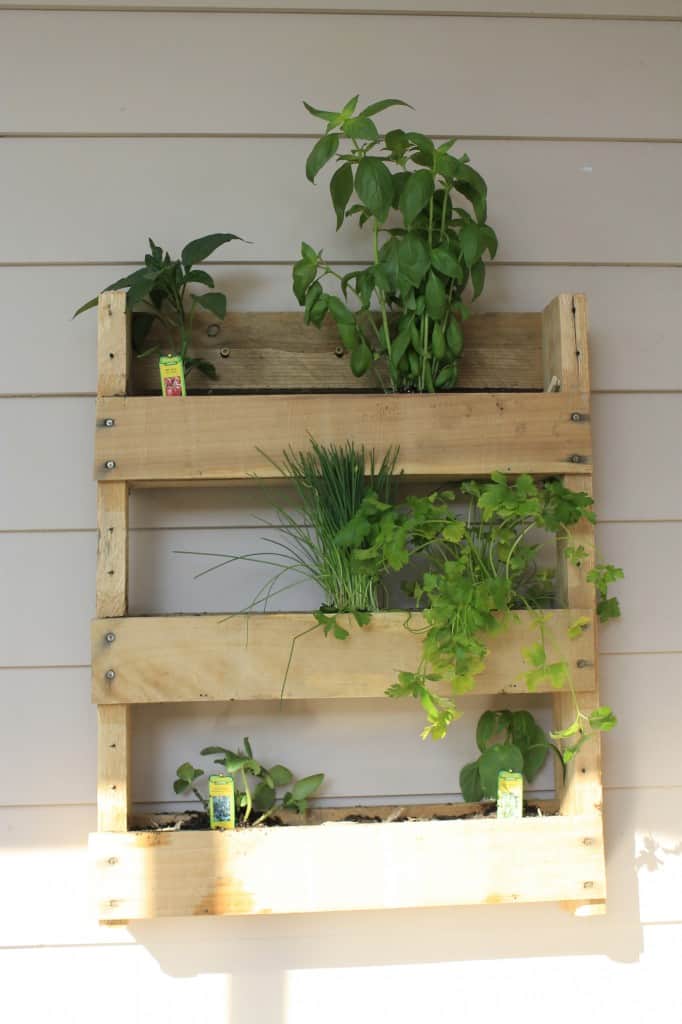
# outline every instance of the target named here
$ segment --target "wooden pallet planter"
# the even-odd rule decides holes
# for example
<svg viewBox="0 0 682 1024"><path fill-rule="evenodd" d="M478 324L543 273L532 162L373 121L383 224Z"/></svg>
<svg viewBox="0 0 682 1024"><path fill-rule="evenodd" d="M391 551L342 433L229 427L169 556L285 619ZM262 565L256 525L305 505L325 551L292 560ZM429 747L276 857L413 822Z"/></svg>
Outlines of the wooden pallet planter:
<svg viewBox="0 0 682 1024"><path fill-rule="evenodd" d="M133 704L175 701L278 699L291 639L311 622L310 614L267 614L244 616L127 617L129 487L235 482L277 475L255 446L278 458L283 446L304 447L309 433L326 443L352 439L378 449L400 444L400 467L411 478L454 479L501 470L561 476L567 486L590 491L592 469L585 297L558 295L542 314L513 314L471 318L461 388L504 387L508 392L396 396L357 393L332 395L258 394L195 395L171 400L127 393L133 377L124 293L102 295L99 318L96 472L98 491L97 617L92 626L93 696L99 715L98 830L91 838L100 919L110 921L183 914L248 914L511 902L560 901L582 913L604 911L605 888L599 739L584 747L557 785L558 814L508 823L485 818L357 824L327 821L320 811L301 827L239 830L233 833L129 831L130 708ZM378 697L393 679L395 670L417 664L420 642L404 628L404 613L381 613L343 644L313 632L298 642L287 686L288 698ZM253 314L235 319L237 336L222 336L204 345L204 356L230 354L229 373L219 361L221 386L247 392L255 387L254 339L264 337L279 387L306 379L280 372L295 351L306 361L298 317ZM585 710L598 706L595 597L585 578L592 562L571 566L558 551L562 608L554 612L557 638L566 637L566 623L584 615L590 623L580 638L561 641ZM476 692L519 694L520 650L531 638L529 615L522 615L491 639L489 661ZM309 337L315 381L343 388L350 386L332 334ZM564 727L574 716L568 694L553 694L555 726ZM583 522L573 537L591 550L593 527ZM135 370L142 391L155 386L149 367ZM555 378L561 383L558 393L540 392ZM274 389L273 377L260 381L263 390Z"/></svg>

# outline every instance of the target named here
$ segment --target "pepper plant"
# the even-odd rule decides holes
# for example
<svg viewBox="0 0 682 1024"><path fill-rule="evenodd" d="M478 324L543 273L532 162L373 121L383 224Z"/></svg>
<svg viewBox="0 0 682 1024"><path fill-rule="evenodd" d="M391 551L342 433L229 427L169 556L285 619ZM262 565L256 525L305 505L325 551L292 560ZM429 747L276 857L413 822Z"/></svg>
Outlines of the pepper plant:
<svg viewBox="0 0 682 1024"><path fill-rule="evenodd" d="M503 473L493 473L489 482L465 481L460 490L470 498L466 517L461 519L451 506L456 494L447 490L422 497L409 496L402 507L386 503L373 494L366 496L358 513L337 535L337 544L351 550L356 566L374 575L401 571L411 563L418 567L417 581L404 585L417 610L423 611L424 627L413 627L408 617L407 627L422 636L421 661L416 671L402 671L387 693L391 697L412 696L420 700L428 720L422 736L441 739L459 714L455 697L474 689L476 678L483 670L488 652L487 638L510 622L516 609L532 610L540 639L523 653L527 666L523 679L531 691L546 680L555 688L569 687L574 701L576 717L569 727L554 736L571 741L562 754L568 762L592 732L610 730L617 722L610 708L604 706L587 715L581 711L567 661L553 659L551 611L553 600L553 571L538 569L535 559L539 546L528 537L532 530L544 530L566 541L570 529L584 517L593 522L592 499L587 493L570 491L557 479L537 483L525 473L510 483ZM623 571L612 565L597 565L586 576L601 595L596 609L602 622L620 614L617 598L608 596L608 584L622 577ZM587 553L584 548L567 546L567 557L577 565ZM579 616L569 628L569 638L576 639L588 623ZM447 683L452 695L445 698L434 691L433 683Z"/></svg>
<svg viewBox="0 0 682 1024"><path fill-rule="evenodd" d="M215 283L210 274L194 265L206 259L222 245L233 240L244 241L237 236L227 233L216 233L193 240L184 247L179 259L173 258L150 238L149 251L144 258L144 265L132 273L113 282L104 291L120 289L127 291L127 306L132 312L132 337L133 349L140 358L159 352L163 354L177 353L182 357L186 376L193 368L210 379L216 379L217 373L213 363L201 357L191 356L190 351L194 317L199 307L208 311L220 321L224 320L227 308L226 294L215 290ZM148 338L154 323L161 326L161 339L148 345ZM74 317L97 305L97 296L84 304L74 313ZM201 294L187 290L193 285L200 285L213 290Z"/></svg>
<svg viewBox="0 0 682 1024"><path fill-rule="evenodd" d="M220 746L208 746L201 751L201 756L222 755L213 762L222 767L227 775L232 776L235 786L235 808L241 825L258 825L268 819L279 807L301 813L307 809L309 798L315 794L324 780L324 773L319 773L295 780L292 772L285 766L278 764L268 768L254 757L249 737L243 739L243 748L235 752ZM186 761L178 767L173 787L177 795L190 792L202 803L204 810L208 812L208 801L197 787L196 782L205 775L203 770ZM252 789L251 777L258 780ZM291 786L281 795L279 790Z"/></svg>
<svg viewBox="0 0 682 1024"><path fill-rule="evenodd" d="M306 110L327 124L307 159L306 174L311 183L332 158L338 164L329 184L338 231L347 219L354 219L362 227L368 224L371 240L371 265L340 275L321 251L303 242L300 259L293 267L293 291L305 311L305 322L320 326L328 312L336 322L342 342L350 354L351 369L358 378L374 367L384 388L396 391L436 391L454 388L463 344L462 323L470 313L463 296L470 282L473 300L481 294L485 278L484 253L494 258L497 248L496 234L487 223L487 186L482 176L471 166L468 155L455 156L450 152L457 140L450 138L439 144L419 132L392 129L381 138L373 117L390 107L409 105L398 99L379 100L357 113L357 95L339 111L320 110L305 103ZM324 289L330 279L339 282L343 299Z"/></svg>

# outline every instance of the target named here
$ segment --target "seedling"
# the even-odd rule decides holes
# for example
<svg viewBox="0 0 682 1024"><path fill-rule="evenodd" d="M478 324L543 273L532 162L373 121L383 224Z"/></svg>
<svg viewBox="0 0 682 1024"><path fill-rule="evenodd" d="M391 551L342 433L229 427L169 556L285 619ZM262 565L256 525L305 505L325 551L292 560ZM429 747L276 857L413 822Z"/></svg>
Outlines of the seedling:
<svg viewBox="0 0 682 1024"><path fill-rule="evenodd" d="M226 774L231 776L235 783L235 804L241 825L260 825L280 807L302 814L307 810L309 798L316 793L324 780L324 774L320 773L295 780L292 772L280 763L268 768L255 759L249 739L245 737L243 743L244 748L235 752L220 746L208 746L201 751L201 756L222 755L213 761L221 766ZM208 801L195 785L196 781L205 775L203 771L186 762L178 768L173 786L176 794L191 792L202 804L204 811L208 811ZM279 790L291 786L281 796ZM253 788L250 777L258 780Z"/></svg>
<svg viewBox="0 0 682 1024"><path fill-rule="evenodd" d="M506 771L521 773L528 782L532 782L544 766L549 750L553 749L561 761L561 752L551 743L547 735L529 711L490 710L481 714L476 731L476 741L480 754L477 760L466 765L460 770L460 786L464 800L468 802L497 799L499 772Z"/></svg>

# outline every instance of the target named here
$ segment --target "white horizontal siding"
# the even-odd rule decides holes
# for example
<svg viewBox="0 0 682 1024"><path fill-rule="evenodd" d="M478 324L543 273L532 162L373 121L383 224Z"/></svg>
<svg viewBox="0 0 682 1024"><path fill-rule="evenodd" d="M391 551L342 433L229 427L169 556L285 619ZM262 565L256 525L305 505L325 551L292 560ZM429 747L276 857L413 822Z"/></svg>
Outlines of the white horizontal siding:
<svg viewBox="0 0 682 1024"><path fill-rule="evenodd" d="M221 228L254 241L252 245L233 242L219 255L252 262L296 259L302 238L323 249L330 259L357 260L368 259L368 235L351 224L336 234L326 186L313 187L305 180L304 165L310 142L303 139L154 139L6 139L3 144L4 189L0 197L0 262L109 261L139 259L148 234L176 251L190 238ZM588 142L537 142L473 141L465 145L473 163L488 179L490 219L500 237L499 259L516 261L667 262L682 263L682 223L678 187L682 172L682 145ZM646 195L646 217L634 213ZM50 189L44 188L48 165Z"/></svg>
<svg viewBox="0 0 682 1024"><path fill-rule="evenodd" d="M194 19L181 15L122 15L0 13L0 93L14 96L0 123L3 132L147 132L317 133L321 126L302 108L302 98L324 109L339 109L349 97L348 60L353 59L353 89L366 103L386 95L402 98L406 88L404 68L410 68L409 100L416 110L385 113L379 123L447 135L584 136L586 104L593 104L589 134L604 137L682 138L680 111L682 26L664 23L600 22L587 33L579 20L512 20L501 33L495 19L364 17L360 32L356 20L347 16L209 15ZM32 71L37 16L54 52L49 83ZM252 83L267 80L273 85L268 90L254 89ZM164 81L164 89L149 88L149 81ZM84 80L97 81L97 89L83 88Z"/></svg>

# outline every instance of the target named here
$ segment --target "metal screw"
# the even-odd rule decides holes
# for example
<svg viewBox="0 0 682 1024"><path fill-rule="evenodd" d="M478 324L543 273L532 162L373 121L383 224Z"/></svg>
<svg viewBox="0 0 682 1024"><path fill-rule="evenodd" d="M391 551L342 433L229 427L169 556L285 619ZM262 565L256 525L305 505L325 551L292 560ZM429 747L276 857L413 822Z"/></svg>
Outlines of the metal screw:
<svg viewBox="0 0 682 1024"><path fill-rule="evenodd" d="M572 463L577 464L582 462L583 461L582 457L578 454L573 454L572 456L571 454L569 461Z"/></svg>
<svg viewBox="0 0 682 1024"><path fill-rule="evenodd" d="M583 883L583 888L588 889L593 888L594 886L594 882L592 881L587 881Z"/></svg>
<svg viewBox="0 0 682 1024"><path fill-rule="evenodd" d="M343 357L344 353L344 348L340 345L335 347L334 351L335 357L339 358Z"/></svg>
<svg viewBox="0 0 682 1024"><path fill-rule="evenodd" d="M106 418L104 421L104 426L108 428L110 428L114 426L116 421L112 418Z"/></svg>
<svg viewBox="0 0 682 1024"><path fill-rule="evenodd" d="M207 327L206 333L210 337L215 337L219 332L220 327L216 324L212 324Z"/></svg>
<svg viewBox="0 0 682 1024"><path fill-rule="evenodd" d="M110 857L109 859L108 857L107 863L110 865L114 865L118 863L118 858L114 857Z"/></svg>
<svg viewBox="0 0 682 1024"><path fill-rule="evenodd" d="M115 469L116 465L116 463L113 459L105 460L104 467L107 470L111 470Z"/></svg>
<svg viewBox="0 0 682 1024"><path fill-rule="evenodd" d="M229 347L222 347L219 354L223 358L227 358L231 355L230 354L231 351Z"/></svg>
<svg viewBox="0 0 682 1024"><path fill-rule="evenodd" d="M113 681L115 678L116 674L114 670L110 669L105 672L105 679L108 681Z"/></svg>
<svg viewBox="0 0 682 1024"><path fill-rule="evenodd" d="M590 661L583 659L579 659L576 663L578 669L583 669L591 666L592 663Z"/></svg>
<svg viewBox="0 0 682 1024"><path fill-rule="evenodd" d="M110 644L114 642L116 638L114 633L112 632L108 632L105 636L105 638L106 642Z"/></svg>
<svg viewBox="0 0 682 1024"><path fill-rule="evenodd" d="M582 421L583 417L579 412L573 412L571 415L571 420L574 422L578 422Z"/></svg>

